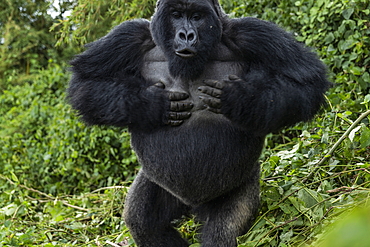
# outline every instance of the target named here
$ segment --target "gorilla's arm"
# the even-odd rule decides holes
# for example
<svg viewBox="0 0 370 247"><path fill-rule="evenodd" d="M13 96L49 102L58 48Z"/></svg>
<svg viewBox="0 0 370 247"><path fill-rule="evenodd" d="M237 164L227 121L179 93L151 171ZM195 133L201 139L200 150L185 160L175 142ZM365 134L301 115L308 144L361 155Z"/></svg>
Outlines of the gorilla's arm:
<svg viewBox="0 0 370 247"><path fill-rule="evenodd" d="M218 92L221 96L208 98L204 101L213 111L222 113L235 123L251 130L266 133L278 130L282 127L292 125L300 121L306 121L311 119L325 101L324 93L330 85L327 80L325 67L315 54L297 42L288 34L273 24L252 18L232 19L225 27L223 42L236 54L242 54L240 59L248 65L242 78L232 76L227 80L221 83L209 80L204 81L208 86L199 88L207 95L206 91Z"/></svg>
<svg viewBox="0 0 370 247"><path fill-rule="evenodd" d="M181 124L184 119L190 117L188 112L181 112L189 109L192 105L177 105L175 101L187 99L188 95L177 93L167 93L159 82L149 82L142 77L141 72L144 54L154 46L149 29L149 22L144 20L136 20L123 23L115 28L106 36L88 45L88 49L71 61L73 74L68 91L68 98L74 109L76 109L86 123L100 125L127 126L149 130L165 124L176 125Z"/></svg>

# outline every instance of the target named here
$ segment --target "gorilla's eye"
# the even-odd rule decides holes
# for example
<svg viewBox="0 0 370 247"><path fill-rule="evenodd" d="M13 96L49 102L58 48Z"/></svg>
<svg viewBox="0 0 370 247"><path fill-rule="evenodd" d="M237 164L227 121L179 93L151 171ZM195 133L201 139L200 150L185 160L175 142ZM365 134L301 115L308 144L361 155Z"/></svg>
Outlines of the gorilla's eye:
<svg viewBox="0 0 370 247"><path fill-rule="evenodd" d="M177 19L182 17L181 13L177 11L173 11L172 14L173 17Z"/></svg>
<svg viewBox="0 0 370 247"><path fill-rule="evenodd" d="M202 17L201 14L197 13L196 13L192 15L192 19L195 21L199 21Z"/></svg>

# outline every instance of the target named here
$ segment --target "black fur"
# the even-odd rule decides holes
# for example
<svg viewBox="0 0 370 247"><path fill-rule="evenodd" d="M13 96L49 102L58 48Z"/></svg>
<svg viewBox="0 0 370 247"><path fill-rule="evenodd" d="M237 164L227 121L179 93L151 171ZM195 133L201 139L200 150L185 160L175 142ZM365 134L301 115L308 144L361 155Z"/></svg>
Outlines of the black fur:
<svg viewBox="0 0 370 247"><path fill-rule="evenodd" d="M259 201L259 167L258 160L266 134L301 121L309 121L324 103L324 93L331 84L327 81L325 67L315 55L274 24L253 18L230 19L224 13L216 0L162 0L157 2L157 9L152 21L136 20L125 22L113 29L108 35L89 45L87 51L79 55L71 62L73 73L68 92L70 102L87 124L128 126L132 136L132 145L143 167L132 186L126 200L125 211L125 221L139 247L180 247L189 245L170 225L173 220L189 213L195 214L204 224L202 231L202 247L236 247L236 237L247 232L258 209Z"/></svg>

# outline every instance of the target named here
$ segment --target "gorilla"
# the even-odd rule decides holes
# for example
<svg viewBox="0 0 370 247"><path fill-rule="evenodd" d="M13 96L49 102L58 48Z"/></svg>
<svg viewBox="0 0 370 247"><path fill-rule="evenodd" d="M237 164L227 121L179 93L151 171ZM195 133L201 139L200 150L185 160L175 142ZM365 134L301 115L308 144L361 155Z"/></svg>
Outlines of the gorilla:
<svg viewBox="0 0 370 247"><path fill-rule="evenodd" d="M251 226L259 206L259 157L267 134L312 118L325 102L324 94L331 84L327 79L326 68L316 55L274 24L254 18L228 18L216 0L159 0L151 21L139 19L124 22L116 27L106 36L88 45L86 50L71 61L73 75L68 90L69 102L87 124L127 127L131 134L131 144L142 166L130 189L125 202L124 219L138 247L182 247L190 245L173 227L173 220L192 214L202 223L201 237L202 247L237 247L237 237L246 233Z"/></svg>

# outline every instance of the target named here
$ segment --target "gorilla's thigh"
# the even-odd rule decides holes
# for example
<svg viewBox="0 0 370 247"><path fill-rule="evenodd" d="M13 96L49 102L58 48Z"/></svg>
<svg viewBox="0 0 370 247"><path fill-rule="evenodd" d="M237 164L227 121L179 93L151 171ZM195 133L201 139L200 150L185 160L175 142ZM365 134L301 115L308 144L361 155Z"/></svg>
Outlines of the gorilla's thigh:
<svg viewBox="0 0 370 247"><path fill-rule="evenodd" d="M260 189L259 180L257 174L255 174L255 179L248 181L239 187L220 197L198 207L195 212L199 219L205 223L202 232L202 247L211 247L215 246L220 247L232 247L237 246L236 238L241 235L245 234L251 226L258 211L259 203L259 197ZM255 173L259 173L259 169L256 168Z"/></svg>
<svg viewBox="0 0 370 247"><path fill-rule="evenodd" d="M148 246L179 247L188 246L185 240L182 239L180 235L171 225L171 221L187 213L188 208L175 197L157 185L146 178L142 171L140 171L131 187L126 199L124 215L126 225L128 226L134 239L138 246Z"/></svg>

